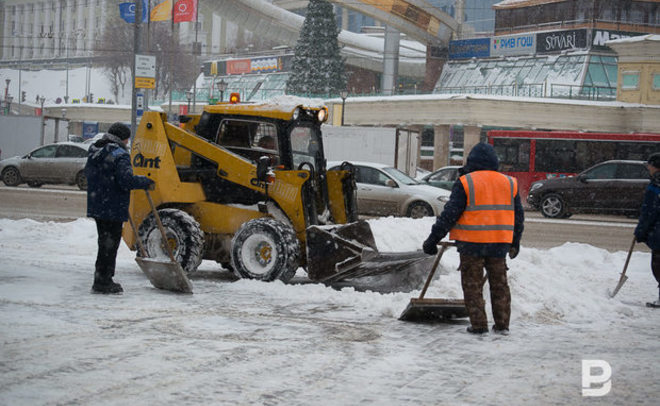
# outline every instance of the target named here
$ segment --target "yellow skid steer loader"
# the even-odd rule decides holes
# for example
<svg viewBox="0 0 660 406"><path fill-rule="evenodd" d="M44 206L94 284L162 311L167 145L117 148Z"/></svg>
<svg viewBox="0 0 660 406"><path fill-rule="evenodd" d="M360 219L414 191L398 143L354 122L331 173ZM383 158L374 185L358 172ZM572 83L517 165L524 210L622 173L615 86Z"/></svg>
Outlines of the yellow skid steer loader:
<svg viewBox="0 0 660 406"><path fill-rule="evenodd" d="M131 156L135 174L147 176L156 182L151 195L166 232L166 243L185 272L194 272L203 259L215 260L241 277L267 281L279 279L285 282L291 279L299 267L303 266L311 280L326 283L403 270L412 265L434 260L419 251L404 253L379 253L368 223L357 220L355 181L349 163L337 171L327 171L320 127L327 118L327 108L308 99L284 97L260 104L243 104L233 94L231 102L205 106L202 114L181 117L182 126L168 123L164 113L145 111L132 144ZM136 236L130 227L124 227L123 239L135 251L139 237L149 258L167 256L162 235L144 193L134 191L131 198L130 215L138 231Z"/></svg>

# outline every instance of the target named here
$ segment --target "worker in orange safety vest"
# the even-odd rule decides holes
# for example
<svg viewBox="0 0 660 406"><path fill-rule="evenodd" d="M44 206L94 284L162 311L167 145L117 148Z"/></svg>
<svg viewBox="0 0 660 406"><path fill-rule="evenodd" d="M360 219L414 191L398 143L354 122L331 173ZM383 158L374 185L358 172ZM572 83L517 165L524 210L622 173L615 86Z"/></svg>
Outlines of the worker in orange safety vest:
<svg viewBox="0 0 660 406"><path fill-rule="evenodd" d="M524 227L524 213L519 195L516 179L497 172L499 162L492 145L479 143L471 150L466 163L460 170L462 176L454 183L449 200L433 226L430 234L423 244L423 251L431 256L437 253L437 244L449 233L450 239L455 240L460 259L461 280L465 303L471 324L466 331L475 334L483 334L489 332L483 296L483 271L485 267L490 287L492 313L494 321L493 332L508 335L509 330L511 299L507 278L506 254L513 258L517 256Z"/></svg>

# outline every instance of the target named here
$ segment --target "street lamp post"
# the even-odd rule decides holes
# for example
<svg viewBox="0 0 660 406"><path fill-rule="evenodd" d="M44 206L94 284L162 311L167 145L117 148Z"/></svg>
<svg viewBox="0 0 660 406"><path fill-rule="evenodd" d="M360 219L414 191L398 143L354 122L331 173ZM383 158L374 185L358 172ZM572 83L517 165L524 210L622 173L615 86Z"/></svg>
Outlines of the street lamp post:
<svg viewBox="0 0 660 406"><path fill-rule="evenodd" d="M227 89L228 85L229 84L222 79L221 80L221 81L217 83L217 86L220 93L220 102L223 102L223 99L224 93Z"/></svg>
<svg viewBox="0 0 660 406"><path fill-rule="evenodd" d="M41 95L38 100L40 104L41 110L41 117L40 138L40 145L44 145L45 143L45 117L44 107L45 97Z"/></svg>
<svg viewBox="0 0 660 406"><path fill-rule="evenodd" d="M191 113L190 109L191 105L191 101L193 96L193 92L189 90L185 92L185 93L188 104L187 109L187 113L189 114Z"/></svg>
<svg viewBox="0 0 660 406"><path fill-rule="evenodd" d="M13 100L13 97L9 95L5 97L6 105L6 115L9 115L10 113L10 107Z"/></svg>
<svg viewBox="0 0 660 406"><path fill-rule="evenodd" d="M5 78L6 85L4 97L5 101L6 101L8 94L8 88L11 81L11 79L7 78L6 80Z"/></svg>
<svg viewBox="0 0 660 406"><path fill-rule="evenodd" d="M348 92L347 90L344 90L340 91L340 96L342 100L342 105L341 122L341 126L344 126L344 115L345 105L345 101L348 96Z"/></svg>

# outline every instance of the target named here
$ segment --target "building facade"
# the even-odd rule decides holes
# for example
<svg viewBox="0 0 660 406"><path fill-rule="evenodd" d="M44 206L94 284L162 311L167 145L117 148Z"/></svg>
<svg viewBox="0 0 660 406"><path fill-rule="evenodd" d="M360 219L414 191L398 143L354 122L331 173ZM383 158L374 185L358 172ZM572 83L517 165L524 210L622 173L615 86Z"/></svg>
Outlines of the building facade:
<svg viewBox="0 0 660 406"><path fill-rule="evenodd" d="M46 0L34 1L4 0L2 4L2 62L6 65L13 62L30 61L46 64L55 64L66 59L71 61L87 59L92 57L96 42L103 34L106 26L108 8L117 2L110 0Z"/></svg>

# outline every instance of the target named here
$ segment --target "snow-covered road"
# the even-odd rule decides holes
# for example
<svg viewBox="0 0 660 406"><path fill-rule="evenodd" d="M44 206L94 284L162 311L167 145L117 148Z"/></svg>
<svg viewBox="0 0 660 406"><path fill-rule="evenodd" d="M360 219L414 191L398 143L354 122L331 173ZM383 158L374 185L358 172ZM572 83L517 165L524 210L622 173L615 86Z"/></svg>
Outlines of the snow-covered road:
<svg viewBox="0 0 660 406"><path fill-rule="evenodd" d="M212 262L205 261L193 281L195 295L179 295L153 290L133 260L134 254L121 244L116 273L126 292L118 297L90 294L95 250L95 226L89 218L63 223L0 219L0 405L76 404L134 404L349 405L360 404L405 405L510 404L566 405L570 404L655 405L660 391L659 338L660 312L642 306L644 301L656 298L657 290L649 268L650 253L634 253L628 271L630 279L615 299L608 299L607 290L615 285L627 253L612 253L584 244L569 244L548 250L526 249L510 265L510 283L513 297L512 336L489 335L479 338L464 333L468 322L423 325L401 322L396 319L415 292L397 293L360 292L350 288L337 290L313 283L286 284L236 280ZM419 247L434 219L388 219L370 220L380 250L410 250ZM612 366L611 393L599 398L582 398L582 359L601 359ZM457 254L451 249L443 259L439 276L433 283L426 297L461 297ZM303 271L294 280L305 281Z"/></svg>

